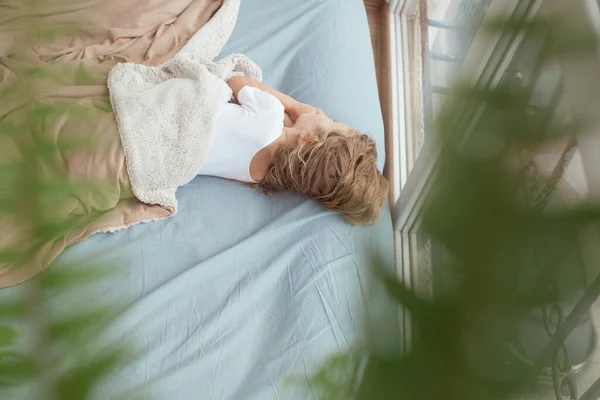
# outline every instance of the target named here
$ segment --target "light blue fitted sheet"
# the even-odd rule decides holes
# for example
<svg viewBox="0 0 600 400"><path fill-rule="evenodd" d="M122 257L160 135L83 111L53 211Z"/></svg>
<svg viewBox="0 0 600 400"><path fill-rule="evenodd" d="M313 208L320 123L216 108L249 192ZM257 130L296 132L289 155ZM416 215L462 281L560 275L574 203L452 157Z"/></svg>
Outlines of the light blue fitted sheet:
<svg viewBox="0 0 600 400"><path fill-rule="evenodd" d="M170 220L135 226L115 234L99 234L67 250L58 260L79 269L87 262L120 264L119 274L85 293L85 301L116 300L129 306L112 328L115 337L134 344L144 354L131 365L111 377L101 387L97 398L108 399L125 389L142 386L144 399L176 400L251 399L314 399L312 390L286 382L287 378L309 376L329 354L348 348L361 337L369 282L366 264L367 251L374 250L391 266L393 258L391 217L387 208L376 225L363 227L349 225L338 214L326 212L316 203L293 194L280 194L268 197L248 186L209 177L199 177L178 191L179 213ZM325 110L329 115L373 135L383 149L383 133L367 21L362 0L242 0L239 22L223 53L244 52L264 68L264 81ZM18 287L0 291L0 299L17 294Z"/></svg>

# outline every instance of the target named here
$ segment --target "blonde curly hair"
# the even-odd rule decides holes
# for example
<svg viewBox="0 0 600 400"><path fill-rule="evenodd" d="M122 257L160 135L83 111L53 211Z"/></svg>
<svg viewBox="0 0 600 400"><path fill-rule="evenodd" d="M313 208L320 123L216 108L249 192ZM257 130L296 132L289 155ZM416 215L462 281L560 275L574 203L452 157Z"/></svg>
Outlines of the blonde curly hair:
<svg viewBox="0 0 600 400"><path fill-rule="evenodd" d="M334 130L327 132L318 132L310 136L310 140L301 140L296 147L282 147L275 151L267 173L259 185L268 193L286 190L291 190L319 201L326 209L342 213L348 221L354 224L368 224L377 219L388 192L389 184L377 168L377 153L374 141L366 135L354 130Z"/></svg>

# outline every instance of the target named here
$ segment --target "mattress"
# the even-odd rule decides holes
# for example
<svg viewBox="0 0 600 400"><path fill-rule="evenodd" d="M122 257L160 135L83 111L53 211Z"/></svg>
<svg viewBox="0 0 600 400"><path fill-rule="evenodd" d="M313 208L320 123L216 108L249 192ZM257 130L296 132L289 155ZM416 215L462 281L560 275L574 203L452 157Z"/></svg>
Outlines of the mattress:
<svg viewBox="0 0 600 400"><path fill-rule="evenodd" d="M336 213L327 212L315 202L290 193L267 196L248 186L210 177L199 177L178 191L179 213L169 220L138 225L122 232L96 235L64 252L52 268L84 268L88 265L117 265L117 273L86 290L83 302L98 303L105 301L125 305L125 312L110 326L111 338L131 344L139 352L134 361L112 375L98 387L97 399L111 399L132 388L141 389L143 399L303 399L318 398L307 380L329 355L346 350L366 337L366 313L371 318L395 315L395 310L380 291L372 291L374 283L370 278L369 255L374 251L391 269L393 264L392 226L389 208L373 226L352 226ZM235 32L222 54L245 53L263 67L265 82L295 97L325 110L330 116L372 135L378 143L383 166L383 129L365 9L361 0L243 0ZM83 299L69 292L60 307L71 307ZM0 300L19 295L20 286L0 291Z"/></svg>

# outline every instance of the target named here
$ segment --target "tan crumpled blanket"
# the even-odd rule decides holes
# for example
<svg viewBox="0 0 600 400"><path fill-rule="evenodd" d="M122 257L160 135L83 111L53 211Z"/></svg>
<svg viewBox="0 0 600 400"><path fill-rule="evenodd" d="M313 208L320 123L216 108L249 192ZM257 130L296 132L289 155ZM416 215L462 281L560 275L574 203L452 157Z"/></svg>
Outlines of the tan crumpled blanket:
<svg viewBox="0 0 600 400"><path fill-rule="evenodd" d="M173 214L174 207L144 204L133 196L118 130L108 97L106 82L108 72L118 62L125 61L157 66L174 56L193 35L226 8L223 4L232 3L236 15L240 0L132 0L56 1L25 2L16 0L0 3L0 178L0 222L0 287L10 286L28 279L47 267L66 247L83 240L96 232L116 230L138 223L166 218ZM63 30L32 46L24 45L27 32L31 27L42 28L36 33L44 39L44 27L59 27ZM33 200L27 198L11 203L11 195L27 193L29 181L51 187ZM28 210L30 216L45 221L42 227L14 217L9 211L14 209ZM225 34L212 32L209 40L225 43L231 31ZM66 177L71 184L66 187L52 184ZM49 66L61 66L52 78ZM78 24L74 33L69 33L74 21Z"/></svg>

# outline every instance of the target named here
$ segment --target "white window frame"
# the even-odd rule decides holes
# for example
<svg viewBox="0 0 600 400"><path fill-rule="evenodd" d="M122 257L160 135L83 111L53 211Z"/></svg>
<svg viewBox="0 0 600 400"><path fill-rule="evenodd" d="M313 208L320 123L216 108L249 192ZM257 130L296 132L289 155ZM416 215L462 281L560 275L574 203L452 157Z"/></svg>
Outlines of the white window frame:
<svg viewBox="0 0 600 400"><path fill-rule="evenodd" d="M432 142L432 135L427 135L422 149L414 164L410 173L408 163L412 138L408 133L413 129L422 129L424 114L423 96L419 94L423 86L423 57L410 58L414 55L423 54L423 42L420 36L422 29L420 15L423 9L419 5L422 0L388 0L389 6L392 99L392 119L391 134L394 151L391 156L394 169L394 181L392 185L394 208L394 226L396 231L408 235L418 222L420 210L439 156ZM523 38L518 34L506 48L506 55L494 65L493 55L501 39L500 35L493 37L477 35L472 43L456 78L460 81L469 81L476 84L492 86L496 85L504 75ZM598 0L577 0L566 2L562 0L493 0L485 19L490 19L502 15L509 15L521 4L527 1L531 2L530 17L538 13L542 4L580 4L585 6L589 22L600 37L600 6ZM581 134L578 140L591 197L600 201L600 134ZM575 96L570 102L575 102L571 108L582 109L586 104L589 116L597 118L600 127L600 119L595 111L600 109L600 104L596 109ZM574 85L585 85L590 83L576 81L581 74L573 72ZM406 271L409 277L411 271Z"/></svg>
<svg viewBox="0 0 600 400"><path fill-rule="evenodd" d="M396 205L402 190L408 178L408 150L411 140L408 134L413 125L421 123L422 118L405 118L415 110L417 114L424 109L422 102L416 101L411 94L422 89L422 57L411 58L413 52L419 54L422 50L422 42L419 32L414 31L421 26L419 18L420 12L419 2L411 0L388 0L389 6L390 48L391 98L392 120L391 133L393 154L389 155L392 159L392 175L394 179L391 183L392 200ZM396 227L394 233L394 241L396 268L397 277L408 287L412 289L411 268L406 266L410 266L410 242L404 233ZM402 307L400 313L401 330L403 331L401 348L407 352L410 341L411 329L408 315Z"/></svg>
<svg viewBox="0 0 600 400"><path fill-rule="evenodd" d="M430 189L432 179L440 154L433 142L433 135L426 135L422 148L409 171L409 163L411 159L412 137L409 133L414 129L424 129L426 111L423 96L423 67L426 41L421 38L422 32L427 32L428 22L422 0L387 0L390 4L389 10L390 38L392 123L391 130L394 151L391 156L394 180L392 184L395 256L397 277L411 290L423 297L431 296L433 277L431 269L418 269L418 258L417 237L420 226L420 216L425 197ZM505 44L506 38L499 34L494 37L487 35L476 35L456 76L456 80L463 80L489 86L497 85L522 41L522 37L514 37ZM534 15L543 0L493 0L484 21L513 13L525 1L531 1L533 5L528 13ZM404 332L402 347L404 351L409 351L412 331L409 314L401 308L400 313L401 328ZM504 56L495 61L494 54L500 46L504 46ZM472 113L475 121L477 110L465 110Z"/></svg>

